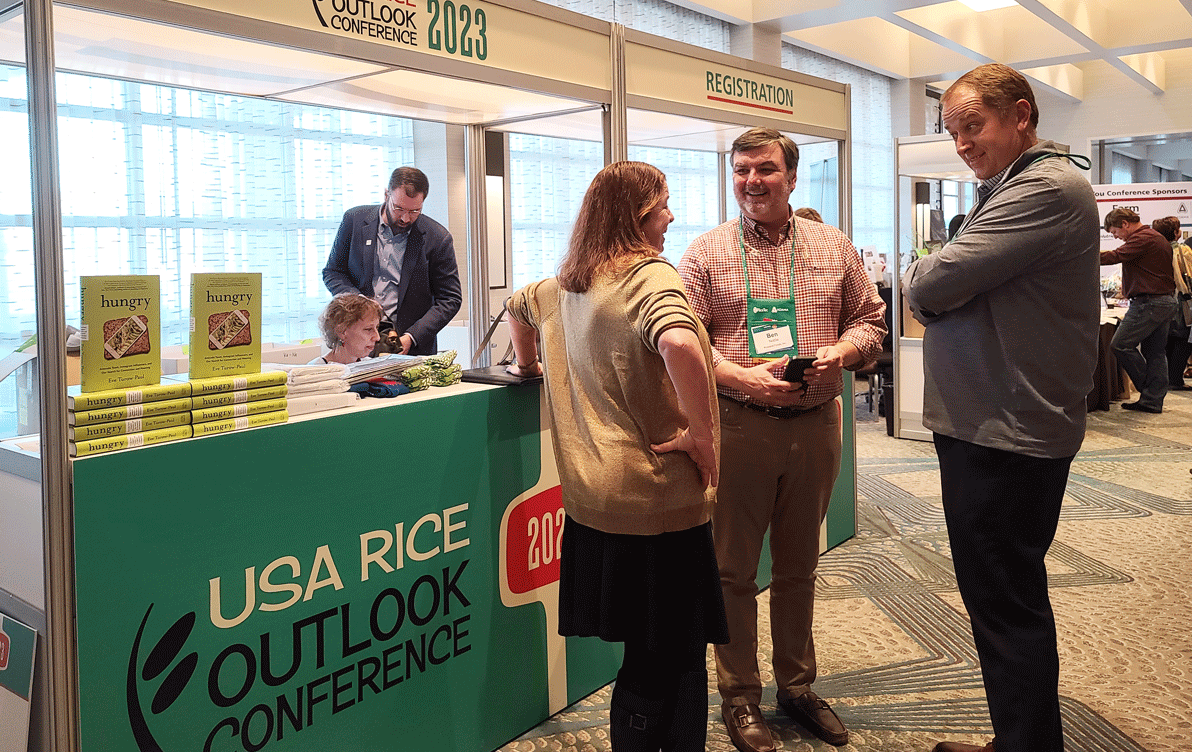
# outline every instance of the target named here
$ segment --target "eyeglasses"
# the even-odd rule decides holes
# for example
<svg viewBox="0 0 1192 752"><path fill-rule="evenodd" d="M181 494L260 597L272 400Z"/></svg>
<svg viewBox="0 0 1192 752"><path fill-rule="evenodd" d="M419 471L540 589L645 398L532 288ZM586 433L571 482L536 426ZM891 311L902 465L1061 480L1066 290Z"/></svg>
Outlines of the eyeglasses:
<svg viewBox="0 0 1192 752"><path fill-rule="evenodd" d="M395 200L389 199L387 203L388 211L393 217L401 219L417 219L422 213L422 209L404 209L397 205ZM390 197L396 194L390 193Z"/></svg>

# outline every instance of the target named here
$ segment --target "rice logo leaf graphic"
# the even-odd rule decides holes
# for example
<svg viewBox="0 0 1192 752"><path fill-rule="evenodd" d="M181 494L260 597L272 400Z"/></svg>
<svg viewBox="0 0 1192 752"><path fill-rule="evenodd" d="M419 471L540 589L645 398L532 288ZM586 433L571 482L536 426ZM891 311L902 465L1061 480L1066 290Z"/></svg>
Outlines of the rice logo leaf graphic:
<svg viewBox="0 0 1192 752"><path fill-rule="evenodd" d="M195 612L190 612L179 619L162 637L150 652L145 662L142 672L142 679L149 681L160 675L177 656L193 628L196 620Z"/></svg>
<svg viewBox="0 0 1192 752"><path fill-rule="evenodd" d="M176 668L168 675L155 695L151 705L152 714L159 714L169 707L179 696L195 671L198 661L197 653L192 652L182 660Z"/></svg>
<svg viewBox="0 0 1192 752"><path fill-rule="evenodd" d="M140 644L154 604L150 604L139 628L131 650L128 668L126 694L130 724L140 752L164 752L151 733L144 715L138 690L137 669L140 653ZM196 623L196 613L192 611L179 618L162 636L150 651L140 672L142 680L149 682L160 676L180 654ZM197 652L190 652L168 673L153 697L151 708L153 714L159 714L169 708L178 698L192 677L198 663Z"/></svg>
<svg viewBox="0 0 1192 752"><path fill-rule="evenodd" d="M195 624L196 618L195 612L190 612L179 619L170 627L150 652L142 670L142 678L148 682L161 674L180 653ZM193 652L184 658L165 679L153 698L151 710L154 714L159 714L169 707L178 697L195 671L198 660L197 653Z"/></svg>

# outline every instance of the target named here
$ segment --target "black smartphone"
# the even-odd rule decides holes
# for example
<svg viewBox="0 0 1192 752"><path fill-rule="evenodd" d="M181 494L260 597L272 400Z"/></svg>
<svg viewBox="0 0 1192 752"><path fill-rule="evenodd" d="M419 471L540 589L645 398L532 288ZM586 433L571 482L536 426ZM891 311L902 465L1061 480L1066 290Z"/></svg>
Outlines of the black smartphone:
<svg viewBox="0 0 1192 752"><path fill-rule="evenodd" d="M792 383L804 383L805 376L804 371L809 368L816 359L815 357L796 357L789 360L784 370L783 379Z"/></svg>

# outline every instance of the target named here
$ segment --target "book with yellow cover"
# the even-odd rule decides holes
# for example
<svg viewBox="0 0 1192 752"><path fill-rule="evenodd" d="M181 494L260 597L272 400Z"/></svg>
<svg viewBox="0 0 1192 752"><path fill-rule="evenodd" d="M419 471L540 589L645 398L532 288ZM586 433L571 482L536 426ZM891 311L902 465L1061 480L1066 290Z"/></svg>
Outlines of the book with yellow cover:
<svg viewBox="0 0 1192 752"><path fill-rule="evenodd" d="M288 374L284 371L266 371L268 372L230 376L207 378L192 378L190 382L191 390L190 394L194 396L250 389L269 386L283 385L287 383Z"/></svg>
<svg viewBox="0 0 1192 752"><path fill-rule="evenodd" d="M191 412L192 422L197 423L241 417L267 412L273 412L287 409L287 400L283 398L247 402L217 407L198 409Z"/></svg>
<svg viewBox="0 0 1192 752"><path fill-rule="evenodd" d="M193 273L191 277L191 305L189 371L192 377L201 378L258 373L261 366L261 301L262 275L258 273Z"/></svg>
<svg viewBox="0 0 1192 752"><path fill-rule="evenodd" d="M121 450L181 439L190 438L193 433L190 424L173 427L121 435L105 438L69 443L69 455L76 457Z"/></svg>
<svg viewBox="0 0 1192 752"><path fill-rule="evenodd" d="M95 410L120 406L188 397L191 395L190 383L162 383L136 389L122 390L122 389L99 391L84 394L78 393L78 387L69 387L67 401L69 409L77 411Z"/></svg>
<svg viewBox="0 0 1192 752"><path fill-rule="evenodd" d="M189 411L120 421L69 427L70 440L75 442L143 432L185 425L189 424L192 418Z"/></svg>
<svg viewBox="0 0 1192 752"><path fill-rule="evenodd" d="M161 376L159 278L155 275L125 275L121 276L80 276L81 306L81 371L80 380L82 393L119 389L131 389L158 384Z"/></svg>
<svg viewBox="0 0 1192 752"><path fill-rule="evenodd" d="M69 425L77 426L116 422L151 416L183 412L189 412L192 408L191 398L183 398L165 400L94 410L69 412L67 416Z"/></svg>
<svg viewBox="0 0 1192 752"><path fill-rule="evenodd" d="M289 389L284 384L279 386L272 386L211 394L197 395L190 398L190 409L194 410L217 407L255 401L285 398Z"/></svg>
<svg viewBox="0 0 1192 752"><path fill-rule="evenodd" d="M288 413L282 410L221 420L197 423L193 424L193 435L197 437L274 424L286 423L288 419Z"/></svg>

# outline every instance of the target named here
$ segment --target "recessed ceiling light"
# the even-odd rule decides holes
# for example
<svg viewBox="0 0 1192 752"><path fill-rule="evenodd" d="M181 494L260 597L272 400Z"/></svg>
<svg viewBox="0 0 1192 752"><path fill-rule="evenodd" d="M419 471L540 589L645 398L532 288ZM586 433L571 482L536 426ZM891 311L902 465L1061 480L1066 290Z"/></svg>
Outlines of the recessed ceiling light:
<svg viewBox="0 0 1192 752"><path fill-rule="evenodd" d="M958 0L960 2L976 12L981 12L989 10L1013 6L1019 4L1014 0Z"/></svg>

